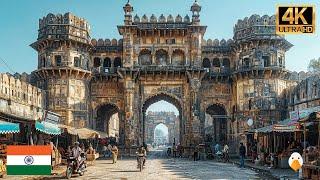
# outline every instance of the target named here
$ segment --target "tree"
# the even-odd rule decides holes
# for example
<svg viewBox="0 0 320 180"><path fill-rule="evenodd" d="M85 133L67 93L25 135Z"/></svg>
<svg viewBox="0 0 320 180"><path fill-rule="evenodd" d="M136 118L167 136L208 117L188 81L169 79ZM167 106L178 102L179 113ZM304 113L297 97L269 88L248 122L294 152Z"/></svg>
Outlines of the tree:
<svg viewBox="0 0 320 180"><path fill-rule="evenodd" d="M320 73L320 56L318 59L314 59L310 60L308 67L308 71L314 73Z"/></svg>

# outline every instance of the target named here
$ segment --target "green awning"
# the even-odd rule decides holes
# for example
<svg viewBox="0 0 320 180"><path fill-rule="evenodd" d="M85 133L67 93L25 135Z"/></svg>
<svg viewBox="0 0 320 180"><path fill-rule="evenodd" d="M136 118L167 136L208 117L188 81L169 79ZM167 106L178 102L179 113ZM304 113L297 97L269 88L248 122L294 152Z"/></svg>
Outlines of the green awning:
<svg viewBox="0 0 320 180"><path fill-rule="evenodd" d="M54 124L47 122L39 122L37 121L35 125L36 129L44 133L52 135L60 135L61 133L61 129L55 124Z"/></svg>
<svg viewBox="0 0 320 180"><path fill-rule="evenodd" d="M15 133L19 133L20 131L19 124L15 123L8 122L0 120L0 134Z"/></svg>

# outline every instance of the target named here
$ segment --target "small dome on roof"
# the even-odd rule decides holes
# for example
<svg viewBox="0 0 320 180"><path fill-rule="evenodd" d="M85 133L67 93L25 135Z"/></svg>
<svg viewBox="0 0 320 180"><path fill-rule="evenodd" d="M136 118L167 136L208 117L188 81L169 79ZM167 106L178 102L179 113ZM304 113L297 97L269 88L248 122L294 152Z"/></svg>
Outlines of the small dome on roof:
<svg viewBox="0 0 320 180"><path fill-rule="evenodd" d="M150 18L150 22L155 23L157 22L157 18L153 13L152 16Z"/></svg>
<svg viewBox="0 0 320 180"><path fill-rule="evenodd" d="M163 23L166 22L166 19L164 15L162 13L159 18L159 22Z"/></svg>
<svg viewBox="0 0 320 180"><path fill-rule="evenodd" d="M173 16L170 14L167 18L167 22L174 22Z"/></svg>

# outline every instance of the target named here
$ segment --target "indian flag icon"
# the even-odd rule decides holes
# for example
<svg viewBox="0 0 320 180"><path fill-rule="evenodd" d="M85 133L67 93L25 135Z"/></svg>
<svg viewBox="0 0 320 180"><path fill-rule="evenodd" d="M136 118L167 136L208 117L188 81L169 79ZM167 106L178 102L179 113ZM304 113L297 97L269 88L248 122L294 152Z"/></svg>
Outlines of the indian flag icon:
<svg viewBox="0 0 320 180"><path fill-rule="evenodd" d="M51 146L7 146L7 174L10 175L51 175Z"/></svg>

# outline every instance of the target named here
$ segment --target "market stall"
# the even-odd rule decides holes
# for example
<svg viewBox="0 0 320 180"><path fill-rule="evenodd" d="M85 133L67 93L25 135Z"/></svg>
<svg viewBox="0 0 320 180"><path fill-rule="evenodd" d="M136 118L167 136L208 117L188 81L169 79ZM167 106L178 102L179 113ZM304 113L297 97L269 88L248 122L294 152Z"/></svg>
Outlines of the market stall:
<svg viewBox="0 0 320 180"><path fill-rule="evenodd" d="M9 143L10 135L11 135L14 133L19 133L20 131L20 129L19 124L15 123L8 122L0 120L0 177L3 177L6 173L6 165L5 167L6 162L6 158L7 152L6 150Z"/></svg>
<svg viewBox="0 0 320 180"><path fill-rule="evenodd" d="M302 168L303 178L306 179L319 179L320 175L320 112L313 112L306 118L299 120L299 124L300 122L303 127L304 125L304 137L305 141L304 150L304 163Z"/></svg>
<svg viewBox="0 0 320 180"><path fill-rule="evenodd" d="M257 137L259 144L258 152L259 152L260 161L258 161L261 165L266 163L273 167L285 168L289 168L288 160L292 152L296 152L299 151L298 144L296 141L296 133L300 132L299 126L297 126L297 122L290 119L286 119L275 124L260 128L256 129Z"/></svg>
<svg viewBox="0 0 320 180"><path fill-rule="evenodd" d="M61 133L61 129L55 124L48 122L44 121L40 122L36 121L35 126L36 130L40 131L40 132L45 134L40 137L44 137L45 141L44 139L45 144L50 144L52 148L52 152L51 156L52 162L52 167L54 167L60 164L62 159L61 155L58 150L57 146L58 142L58 135L62 134ZM56 145L53 144L53 140L57 141L56 142Z"/></svg>
<svg viewBox="0 0 320 180"><path fill-rule="evenodd" d="M92 140L99 138L101 136L106 136L106 134L101 132L99 133L98 131L87 128L79 128L81 129L76 129L76 131L80 140ZM93 164L95 160L99 157L99 153L96 152L96 148L90 147L89 146L87 153L87 160L89 164ZM92 146L93 142L93 141L90 143Z"/></svg>

